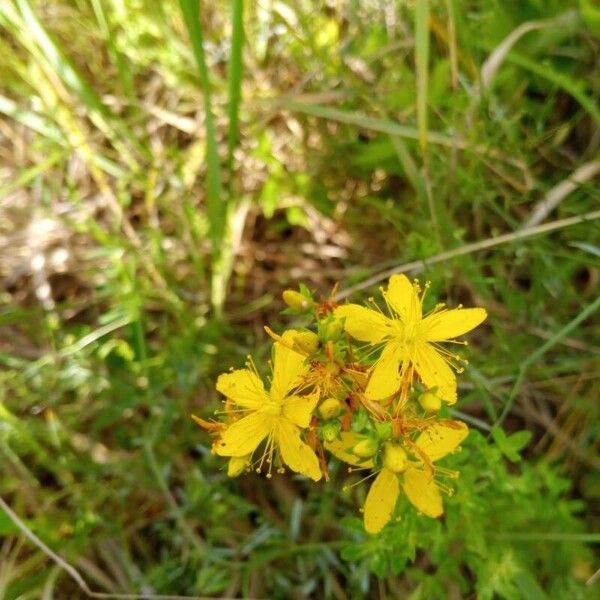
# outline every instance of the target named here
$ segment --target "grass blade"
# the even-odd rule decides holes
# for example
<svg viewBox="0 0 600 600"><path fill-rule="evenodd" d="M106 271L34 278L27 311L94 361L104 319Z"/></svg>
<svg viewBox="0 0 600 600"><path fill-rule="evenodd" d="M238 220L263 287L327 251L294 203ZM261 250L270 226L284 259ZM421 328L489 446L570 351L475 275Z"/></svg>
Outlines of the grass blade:
<svg viewBox="0 0 600 600"><path fill-rule="evenodd" d="M465 244L456 248L442 252L428 258L413 261L381 271L357 284L342 290L335 295L338 300L342 300L357 292L368 288L388 278L395 273L416 273L432 265L440 263L462 256L508 243L519 241L532 237L574 225L585 223L600 219L600 209L578 216L571 217L525 229L518 230L479 241Z"/></svg>
<svg viewBox="0 0 600 600"><path fill-rule="evenodd" d="M345 110L331 107L303 102L287 98L280 98L273 101L274 106L283 108L317 117L352 125L402 138L418 140L420 132L414 127L406 126L390 120L375 118L367 116L358 112ZM428 142L452 148L453 141L451 137L437 132L426 132Z"/></svg>
<svg viewBox="0 0 600 600"><path fill-rule="evenodd" d="M547 65L538 61L529 58L513 50L506 56L506 61L512 63L545 79L552 83L573 97L588 113L599 126L600 124L600 110L595 100L586 93L584 85L582 81L573 79L567 75L554 69Z"/></svg>
<svg viewBox="0 0 600 600"><path fill-rule="evenodd" d="M239 111L241 95L241 87L243 75L243 70L242 51L244 43L243 12L244 5L243 0L232 0L232 28L231 55L229 67L229 105L228 109L229 115L228 146L228 151L227 166L231 179L233 164L233 152L237 144L239 133Z"/></svg>
<svg viewBox="0 0 600 600"><path fill-rule="evenodd" d="M108 17L102 2L99 0L91 0L92 7L94 11L99 27L106 41L107 49L111 56L113 61L116 66L121 87L131 101L135 100L135 94L132 76L124 58L117 48L117 44L110 25Z"/></svg>
<svg viewBox="0 0 600 600"><path fill-rule="evenodd" d="M59 144L63 142L60 132L57 128L44 117L23 107L10 98L0 95L0 114L3 114L39 134Z"/></svg>
<svg viewBox="0 0 600 600"><path fill-rule="evenodd" d="M390 136L390 139L395 152L407 178L420 200L424 199L426 194L424 181L421 174L404 141L399 136Z"/></svg>
<svg viewBox="0 0 600 600"><path fill-rule="evenodd" d="M351 111L332 107L304 102L285 97L266 100L264 103L274 108L281 108L313 116L363 128L368 130L376 131L401 138L419 140L418 128L402 125L392 120L370 117L355 111ZM484 144L472 144L459 137L452 137L439 132L426 131L427 143L462 150L466 150L521 168L522 164L512 156L503 153L497 149Z"/></svg>
<svg viewBox="0 0 600 600"><path fill-rule="evenodd" d="M206 194L207 210L210 227L210 233L213 251L213 258L218 259L221 241L224 233L225 217L225 206L221 199L221 170L219 160L215 126L211 103L211 89L209 75L203 45L203 34L200 21L200 6L198 0L179 0L180 6L191 41L194 55L198 66L200 81L204 94L207 172L206 177Z"/></svg>
<svg viewBox="0 0 600 600"><path fill-rule="evenodd" d="M417 92L416 99L417 119L419 138L419 145L424 153L427 147L427 132L428 126L427 103L428 81L429 51L429 0L418 0L416 5L415 18L415 59Z"/></svg>

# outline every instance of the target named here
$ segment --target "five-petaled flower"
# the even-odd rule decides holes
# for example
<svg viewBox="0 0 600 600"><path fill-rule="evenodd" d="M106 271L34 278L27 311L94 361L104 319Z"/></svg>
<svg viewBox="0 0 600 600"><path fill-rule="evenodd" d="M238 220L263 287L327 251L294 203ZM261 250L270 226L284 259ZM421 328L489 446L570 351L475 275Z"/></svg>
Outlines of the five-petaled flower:
<svg viewBox="0 0 600 600"><path fill-rule="evenodd" d="M318 392L299 396L298 390L309 367L302 355L292 349L296 331L290 330L283 334L281 341L274 344L273 375L269 391L265 390L264 384L255 372L249 369L236 370L222 375L218 378L216 389L236 405L239 417L220 434L220 438L213 446L217 455L232 457L247 457L253 454L261 442L265 441L264 451L256 464L259 471L265 468L269 477L274 465L281 470L283 463L292 470L318 481L322 474L316 454L301 438L301 430L309 427L312 414L319 400Z"/></svg>
<svg viewBox="0 0 600 600"><path fill-rule="evenodd" d="M393 275L390 279L387 290L382 290L390 314L389 318L380 311L353 304L339 306L335 312L336 316L345 319L344 326L347 333L356 339L374 345L383 345L383 350L375 364L364 394L369 400L382 400L397 392L406 378L411 379L414 370L427 388L434 390L438 396L449 404L455 403L457 398L455 375L450 366L458 357L439 346L439 342L450 341L474 328L486 319L487 313L483 308L457 309L448 310L439 305L428 315L423 318L422 309L423 296L418 283L411 283L405 275Z"/></svg>
<svg viewBox="0 0 600 600"><path fill-rule="evenodd" d="M395 442L386 442L383 446L379 463L381 467L368 493L364 507L364 523L366 531L370 533L378 533L391 520L401 487L409 500L420 512L430 517L437 518L443 514L443 503L440 489L444 489L451 495L451 488L439 483L435 477L436 473L455 477L457 473L436 467L432 464L457 449L468 434L468 427L460 421L444 420L429 426L413 442L401 439ZM352 432L346 432L336 442L326 445L327 449L339 459L350 464L366 468L373 468L374 464L373 458L365 460L353 454L352 448L361 440L360 436Z"/></svg>

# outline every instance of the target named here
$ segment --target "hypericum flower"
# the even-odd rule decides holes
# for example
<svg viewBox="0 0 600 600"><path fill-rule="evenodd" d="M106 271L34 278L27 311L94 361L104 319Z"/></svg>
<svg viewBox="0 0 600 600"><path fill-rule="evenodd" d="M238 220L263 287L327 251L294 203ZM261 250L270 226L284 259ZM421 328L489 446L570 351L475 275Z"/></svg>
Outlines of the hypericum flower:
<svg viewBox="0 0 600 600"><path fill-rule="evenodd" d="M241 416L220 433L220 440L213 446L217 455L233 457L245 457L252 454L265 439L265 448L256 468L260 472L266 462L269 478L274 460L279 464L284 463L292 470L303 474L317 481L322 475L316 453L300 438L301 430L309 427L312 413L318 403L318 393L302 396L294 393L302 383L305 374L309 367L302 355L292 349L292 341L297 332L291 329L283 334L281 341L274 344L273 373L270 390L266 391L262 382L254 370L242 369L223 374L218 378L216 388L236 405Z"/></svg>
<svg viewBox="0 0 600 600"><path fill-rule="evenodd" d="M414 442L401 440L385 442L381 455L381 468L368 493L364 507L364 523L366 531L370 533L378 533L390 521L402 486L409 501L423 514L435 518L443 514L443 505L440 489L452 494L452 489L434 480L436 473L456 478L457 473L444 469L434 467L434 463L456 449L468 434L468 428L463 422L446 420L432 424L420 434ZM346 432L341 439L332 444L326 444L326 448L337 457L354 466L370 467L374 464L372 460L365 461L355 455L352 449L360 437L357 433Z"/></svg>
<svg viewBox="0 0 600 600"><path fill-rule="evenodd" d="M380 311L353 304L344 305L337 308L334 314L345 319L345 329L353 338L375 345L383 344L383 350L372 371L365 393L366 397L372 400L383 400L398 391L403 381L411 378L414 369L427 388L433 390L443 400L450 404L456 402L456 378L450 366L458 357L439 346L439 342L449 341L469 331L484 321L487 315L485 309L479 308L446 310L443 304L438 304L433 311L423 318L422 311L423 295L417 282L411 283L405 275L391 275L387 290L382 292L390 313L390 318Z"/></svg>

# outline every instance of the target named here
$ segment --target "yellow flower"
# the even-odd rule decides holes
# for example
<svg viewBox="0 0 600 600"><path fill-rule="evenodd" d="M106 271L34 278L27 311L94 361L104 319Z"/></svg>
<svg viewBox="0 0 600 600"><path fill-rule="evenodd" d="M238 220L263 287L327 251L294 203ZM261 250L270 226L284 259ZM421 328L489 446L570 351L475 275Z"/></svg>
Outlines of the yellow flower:
<svg viewBox="0 0 600 600"><path fill-rule="evenodd" d="M400 484L410 502L425 515L435 518L440 516L444 511L439 485L435 480L435 467L431 464L455 450L469 433L468 427L460 421L451 421L452 425L441 423L436 423L421 433L414 443L415 456L420 453L420 460L407 462L402 470L392 470L384 466L375 479L367 496L364 508L365 529L370 533L377 533L382 530L391 518L400 492Z"/></svg>
<svg viewBox="0 0 600 600"><path fill-rule="evenodd" d="M382 400L397 392L405 378L412 379L413 369L428 389L432 389L442 399L452 405L457 399L455 374L450 367L451 361L458 358L440 346L439 342L449 341L471 330L485 320L487 313L481 308L447 310L440 304L428 315L422 316L422 296L418 283L411 283L405 275L393 275L390 279L387 290L382 291L391 316L386 316L380 311L352 304L337 307L335 315L345 319L345 331L354 338L375 345L383 344L383 350L372 371L365 392L367 399Z"/></svg>
<svg viewBox="0 0 600 600"><path fill-rule="evenodd" d="M309 367L302 355L292 349L293 340L297 332L290 329L283 334L281 341L274 344L273 372L270 390L266 391L262 381L253 370L243 369L224 374L218 378L216 388L237 406L241 417L226 428L220 435L220 439L215 445L216 455L242 458L252 454L265 439L265 449L258 465L259 472L265 462L270 477L274 459L285 464L292 470L305 475L316 481L322 477L319 462L313 450L300 438L301 430L309 427L312 413L318 402L318 393L302 396L296 393ZM238 470L231 465L232 472Z"/></svg>
<svg viewBox="0 0 600 600"><path fill-rule="evenodd" d="M406 446L413 455L416 460L409 460L405 451L397 444L388 444L389 448L384 448L383 465L368 493L364 507L364 528L370 533L378 533L390 520L394 510L401 486L409 501L422 513L433 518L439 517L443 512L443 507L440 486L434 479L436 469L432 464L457 448L468 434L468 427L460 421L444 421L433 425L422 432L414 443ZM438 468L438 472L445 472L450 475L455 474Z"/></svg>

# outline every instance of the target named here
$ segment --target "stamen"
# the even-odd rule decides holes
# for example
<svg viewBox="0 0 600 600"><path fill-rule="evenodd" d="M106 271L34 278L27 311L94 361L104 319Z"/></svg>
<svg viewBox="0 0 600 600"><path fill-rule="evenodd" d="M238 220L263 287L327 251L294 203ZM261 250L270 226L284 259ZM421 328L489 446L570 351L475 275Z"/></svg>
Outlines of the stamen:
<svg viewBox="0 0 600 600"><path fill-rule="evenodd" d="M437 481L436 480L435 484L441 492L451 497L454 493L454 489L450 486L444 483L441 483Z"/></svg>
<svg viewBox="0 0 600 600"><path fill-rule="evenodd" d="M443 467L439 467L437 466L435 467L436 475L439 474L445 477L452 479L458 479L460 474L459 471Z"/></svg>
<svg viewBox="0 0 600 600"><path fill-rule="evenodd" d="M251 371L258 376L259 376L257 368L251 355L248 355L246 364Z"/></svg>
<svg viewBox="0 0 600 600"><path fill-rule="evenodd" d="M422 309L427 292L429 290L431 283L430 281L426 281L424 285L424 289L422 294L420 298L421 309Z"/></svg>
<svg viewBox="0 0 600 600"><path fill-rule="evenodd" d="M451 352L443 346L436 342L430 342L431 344L448 365L452 368L458 373L464 372L464 368L459 366L457 363L463 362L464 364L468 363L459 355Z"/></svg>
<svg viewBox="0 0 600 600"><path fill-rule="evenodd" d="M380 288L382 292L382 296L386 304L389 316L392 319L396 319L401 316L399 314L397 318L395 312L390 304L388 300L387 293L382 289L384 288Z"/></svg>
<svg viewBox="0 0 600 600"><path fill-rule="evenodd" d="M347 491L361 484L371 478L379 474L380 471L374 471L367 476L354 483L347 485L346 485L342 487L342 491Z"/></svg>
<svg viewBox="0 0 600 600"><path fill-rule="evenodd" d="M353 473L359 471L363 471L371 468L369 467L348 467L348 473Z"/></svg>
<svg viewBox="0 0 600 600"><path fill-rule="evenodd" d="M387 343L386 341L378 343L366 345L364 348L369 348L369 349L363 356L364 359L368 359Z"/></svg>
<svg viewBox="0 0 600 600"><path fill-rule="evenodd" d="M367 301L368 303L373 305L374 310L375 310L380 313L384 316L386 316L385 314L375 300L375 298L369 298ZM384 299L385 301L385 293L382 293ZM386 303L387 305L387 301L386 299Z"/></svg>

